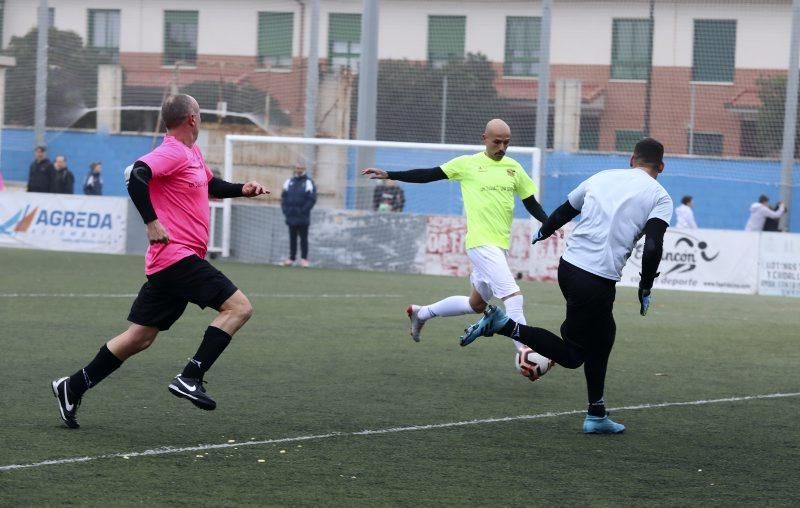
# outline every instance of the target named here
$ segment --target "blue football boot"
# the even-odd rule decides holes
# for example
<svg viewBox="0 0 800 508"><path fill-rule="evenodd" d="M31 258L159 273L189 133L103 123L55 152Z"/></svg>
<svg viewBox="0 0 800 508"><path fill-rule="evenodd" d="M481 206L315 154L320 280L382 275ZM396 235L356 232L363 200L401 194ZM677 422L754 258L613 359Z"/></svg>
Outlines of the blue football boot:
<svg viewBox="0 0 800 508"><path fill-rule="evenodd" d="M587 415L583 425L583 432L589 434L615 434L624 432L625 426L614 421L609 418L608 413L603 417Z"/></svg>
<svg viewBox="0 0 800 508"><path fill-rule="evenodd" d="M480 336L484 336L488 337L501 330L510 319L503 310L491 304L486 310L483 317L476 323L465 329L465 334L460 337L460 345L463 347L468 345Z"/></svg>

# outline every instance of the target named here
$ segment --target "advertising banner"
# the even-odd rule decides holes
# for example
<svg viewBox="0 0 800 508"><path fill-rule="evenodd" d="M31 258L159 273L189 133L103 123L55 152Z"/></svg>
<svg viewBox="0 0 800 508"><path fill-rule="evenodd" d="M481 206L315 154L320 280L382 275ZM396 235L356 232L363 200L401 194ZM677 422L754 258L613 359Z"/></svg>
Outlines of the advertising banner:
<svg viewBox="0 0 800 508"><path fill-rule="evenodd" d="M77 251L121 254L125 252L127 207L126 198L17 192L1 192L0 197L0 246L66 251Z"/></svg>
<svg viewBox="0 0 800 508"><path fill-rule="evenodd" d="M761 233L759 272L759 293L764 295L800 297L800 235L780 233Z"/></svg>
<svg viewBox="0 0 800 508"><path fill-rule="evenodd" d="M466 230L466 218L458 216L429 216L427 220L426 233L424 273L434 275L449 275L467 277L471 271L471 264L466 252L465 244ZM516 277L521 277L528 273L532 253L530 244L533 227L531 220L514 220L512 224L510 249L508 253L508 260L510 268Z"/></svg>
<svg viewBox="0 0 800 508"><path fill-rule="evenodd" d="M659 266L660 276L656 279L654 287L661 289L674 289L749 294L757 293L758 286L758 266L759 242L757 233L715 230L681 230L669 228L665 235L661 262ZM575 223L569 223L558 233L533 247L528 272L528 278L541 281L556 281L559 259L565 248ZM636 246L624 268L620 285L638 287L643 243L643 238Z"/></svg>
<svg viewBox="0 0 800 508"><path fill-rule="evenodd" d="M692 291L704 291L746 294L756 294L758 287L758 265L759 243L758 233L733 231L695 229L691 230L680 230L669 227L664 238L662 258L659 268L660 276L656 279L654 287L660 289L676 289ZM643 243L643 238L636 246L623 270L621 285L638 287Z"/></svg>

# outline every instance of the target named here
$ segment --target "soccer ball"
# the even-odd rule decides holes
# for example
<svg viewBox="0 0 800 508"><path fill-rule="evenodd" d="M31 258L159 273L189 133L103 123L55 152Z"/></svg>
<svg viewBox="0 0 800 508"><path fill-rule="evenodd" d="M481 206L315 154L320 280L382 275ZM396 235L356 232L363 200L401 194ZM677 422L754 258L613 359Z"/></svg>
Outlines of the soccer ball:
<svg viewBox="0 0 800 508"><path fill-rule="evenodd" d="M515 354L515 365L520 374L533 381L537 380L551 369L555 362L545 357L528 347L524 347Z"/></svg>

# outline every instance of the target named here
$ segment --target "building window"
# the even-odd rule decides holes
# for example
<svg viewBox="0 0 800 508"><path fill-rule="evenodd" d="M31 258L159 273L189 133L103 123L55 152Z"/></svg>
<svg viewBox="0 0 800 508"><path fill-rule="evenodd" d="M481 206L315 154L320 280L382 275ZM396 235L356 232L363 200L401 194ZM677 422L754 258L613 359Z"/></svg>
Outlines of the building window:
<svg viewBox="0 0 800 508"><path fill-rule="evenodd" d="M631 130L617 130L615 138L615 151L630 153L634 150L636 143L645 137L643 131Z"/></svg>
<svg viewBox="0 0 800 508"><path fill-rule="evenodd" d="M763 147L759 142L758 137L758 125L756 120L746 119L742 119L740 123L740 156L749 157L762 157L765 155Z"/></svg>
<svg viewBox="0 0 800 508"><path fill-rule="evenodd" d="M505 53L504 76L538 76L539 68L541 17L506 17Z"/></svg>
<svg viewBox="0 0 800 508"><path fill-rule="evenodd" d="M164 11L164 42L163 65L195 65L197 57L198 19L198 11Z"/></svg>
<svg viewBox="0 0 800 508"><path fill-rule="evenodd" d="M648 48L650 43L650 21L646 19L613 19L611 79L647 80L650 61Z"/></svg>
<svg viewBox="0 0 800 508"><path fill-rule="evenodd" d="M464 59L466 16L428 16L428 63L435 68L441 68L453 61L459 61Z"/></svg>
<svg viewBox="0 0 800 508"><path fill-rule="evenodd" d="M88 47L93 48L98 54L106 57L112 62L117 63L119 59L120 23L120 10L111 10L89 9L88 14L88 30L87 37Z"/></svg>
<svg viewBox="0 0 800 508"><path fill-rule="evenodd" d="M361 14L344 14L330 13L329 18L329 30L328 53L331 70L350 69L354 74L358 72L361 50L360 46L361 30Z"/></svg>
<svg viewBox="0 0 800 508"><path fill-rule="evenodd" d="M723 152L723 135L716 133L710 133L694 132L693 135L689 133L690 142L693 139L689 153L695 155L718 156L722 156Z"/></svg>
<svg viewBox="0 0 800 508"><path fill-rule="evenodd" d="M48 10L48 24L49 28L54 28L55 26L55 8L53 7L49 7Z"/></svg>
<svg viewBox="0 0 800 508"><path fill-rule="evenodd" d="M733 82L735 66L736 32L736 20L694 20L694 35L692 80L699 82Z"/></svg>
<svg viewBox="0 0 800 508"><path fill-rule="evenodd" d="M599 149L600 127L600 118L583 116L581 120L579 135L579 150L597 151Z"/></svg>
<svg viewBox="0 0 800 508"><path fill-rule="evenodd" d="M258 19L258 66L262 68L291 68L292 62L293 12L260 12Z"/></svg>

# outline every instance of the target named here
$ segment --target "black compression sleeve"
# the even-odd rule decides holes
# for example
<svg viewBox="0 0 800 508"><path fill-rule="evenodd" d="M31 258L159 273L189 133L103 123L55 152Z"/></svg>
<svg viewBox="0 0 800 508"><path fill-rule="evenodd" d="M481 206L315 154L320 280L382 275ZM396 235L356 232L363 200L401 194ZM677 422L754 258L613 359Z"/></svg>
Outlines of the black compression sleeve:
<svg viewBox="0 0 800 508"><path fill-rule="evenodd" d="M152 176L152 171L146 164L137 160L131 172L128 188L129 196L139 212L145 224L147 224L157 219L157 216L151 202L149 194L149 183Z"/></svg>
<svg viewBox="0 0 800 508"><path fill-rule="evenodd" d="M650 218L644 227L645 241L642 257L642 266L641 279L639 287L643 289L651 289L655 278L658 274L656 273L662 256L664 234L668 226L666 222L661 219L655 218Z"/></svg>
<svg viewBox="0 0 800 508"><path fill-rule="evenodd" d="M522 200L523 204L529 213L536 219L540 222L543 223L547 221L548 217L541 205L536 199L535 196L532 195L527 198Z"/></svg>
<svg viewBox="0 0 800 508"><path fill-rule="evenodd" d="M580 210L574 209L567 199L561 206L560 206L549 216L540 229L543 238L547 238L564 225L580 214Z"/></svg>
<svg viewBox="0 0 800 508"><path fill-rule="evenodd" d="M217 198L231 198L242 197L243 195L242 191L244 184L239 184L231 183L215 177L213 177L209 182L208 187L210 195Z"/></svg>
<svg viewBox="0 0 800 508"><path fill-rule="evenodd" d="M391 171L387 172L389 179L403 182L414 183L425 183L447 179L447 176L441 168L438 165L437 167L424 169L414 169L406 171Z"/></svg>

